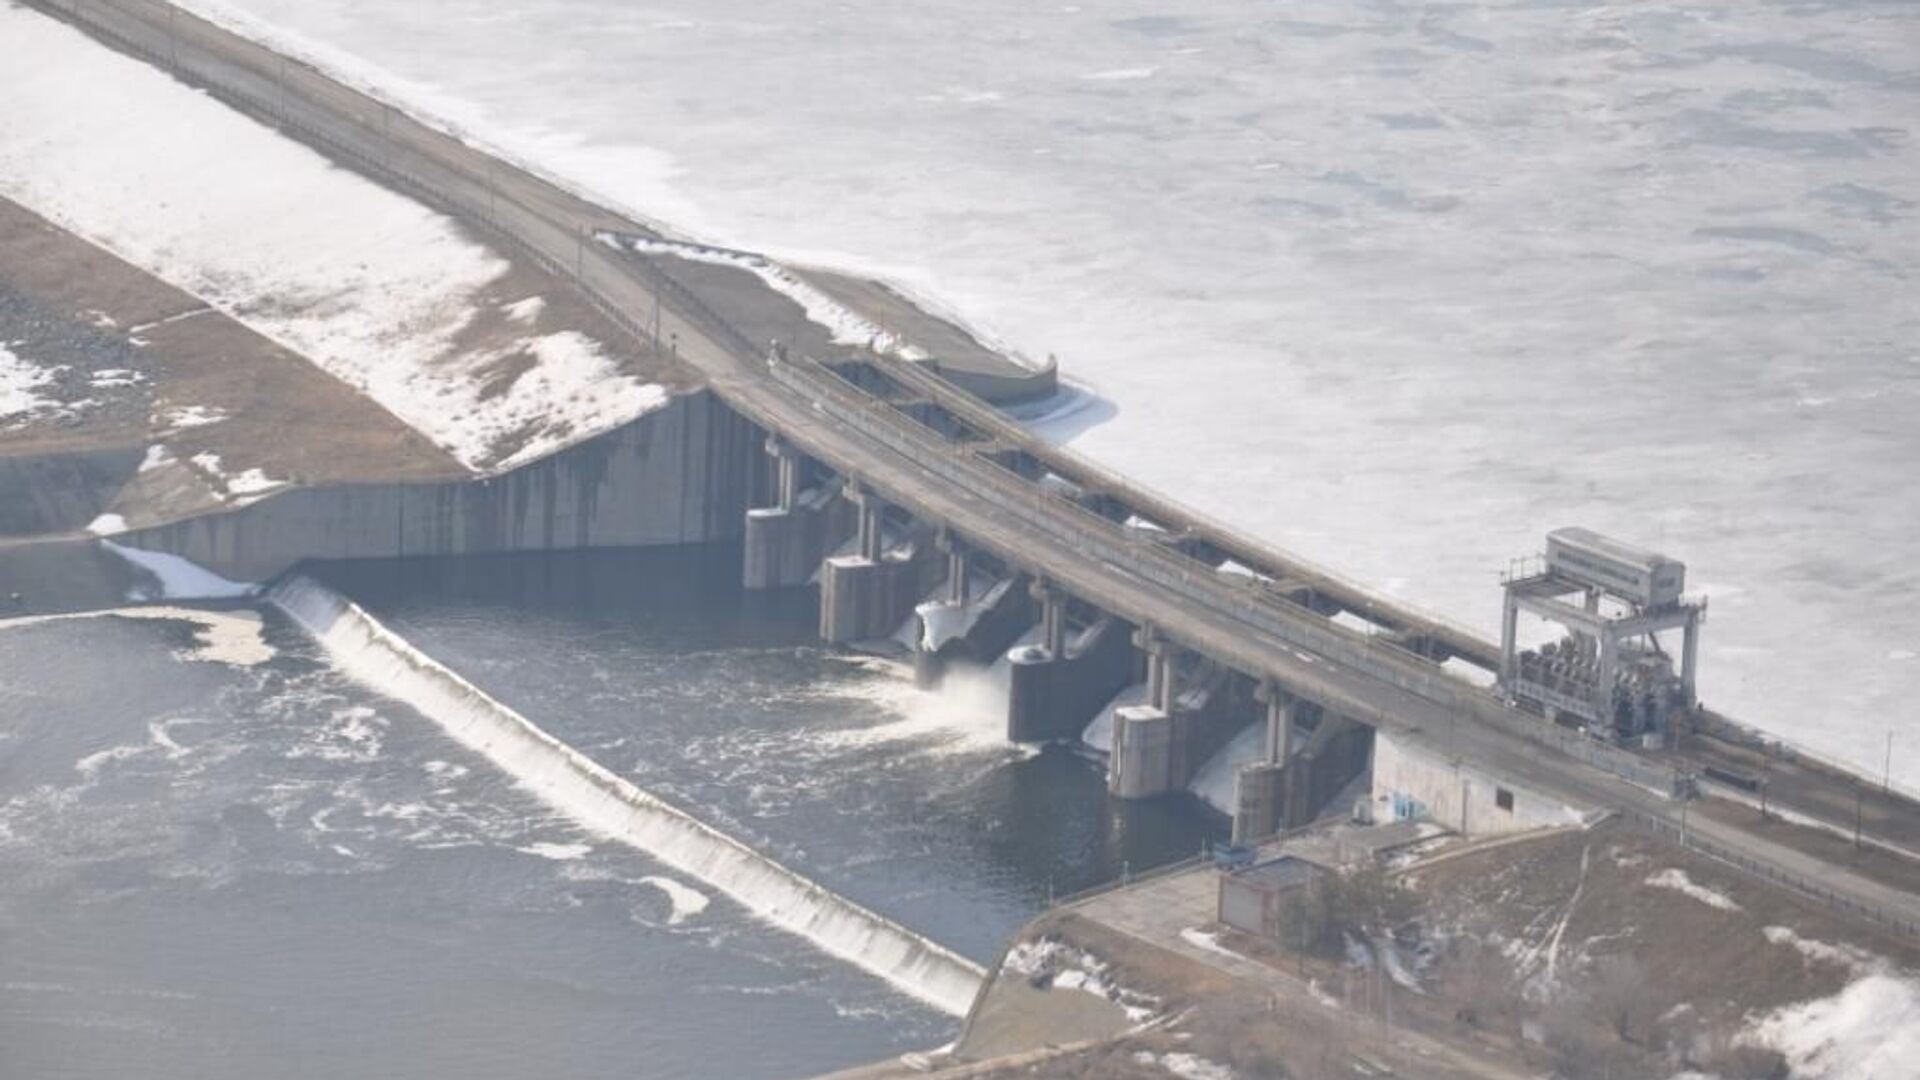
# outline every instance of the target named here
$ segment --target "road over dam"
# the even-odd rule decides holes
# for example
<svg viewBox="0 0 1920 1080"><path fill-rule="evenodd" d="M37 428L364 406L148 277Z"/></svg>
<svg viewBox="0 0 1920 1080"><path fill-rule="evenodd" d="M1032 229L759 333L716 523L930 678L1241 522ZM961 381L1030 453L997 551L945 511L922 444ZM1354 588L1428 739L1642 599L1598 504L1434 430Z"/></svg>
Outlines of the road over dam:
<svg viewBox="0 0 1920 1080"><path fill-rule="evenodd" d="M35 0L34 5L65 18L351 166L455 216L571 280L616 324L698 369L721 400L766 433L777 479L746 540L767 561L821 567L824 621L846 619L830 638L881 637L945 570L962 581L970 558L1018 579L1042 610L1043 639L1026 657L1037 680L1049 665L1068 668L1102 635L1121 635L1147 657L1147 700L1116 718L1115 790L1128 795L1167 790L1192 703L1182 680L1239 684L1267 705L1277 765L1285 762L1303 706L1326 729L1359 724L1592 812L1616 811L1699 840L1767 875L1819 890L1885 925L1911 933L1920 927L1920 898L1751 833L1686 811L1670 761L1601 744L1520 709L1443 665L1451 660L1490 672L1497 650L1468 632L1389 602L1132 485L1034 437L1009 418L917 362L878 353L857 363L819 361L749 338L721 302L682 282L658 232L414 119L309 67L154 0ZM815 512L805 495L830 488L858 539L848 555L797 518ZM797 584L807 577L778 572L766 584Z"/></svg>

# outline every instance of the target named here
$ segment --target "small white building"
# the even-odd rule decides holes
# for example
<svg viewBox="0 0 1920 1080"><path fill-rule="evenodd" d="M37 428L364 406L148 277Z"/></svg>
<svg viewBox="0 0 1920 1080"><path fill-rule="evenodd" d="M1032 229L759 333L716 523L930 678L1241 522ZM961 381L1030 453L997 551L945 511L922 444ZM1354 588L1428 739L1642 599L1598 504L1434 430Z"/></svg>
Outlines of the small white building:
<svg viewBox="0 0 1920 1080"><path fill-rule="evenodd" d="M1578 809L1507 778L1495 776L1469 763L1460 762L1420 741L1379 730L1374 741L1372 775L1372 809L1375 822L1429 820L1470 838L1582 823L1583 815Z"/></svg>

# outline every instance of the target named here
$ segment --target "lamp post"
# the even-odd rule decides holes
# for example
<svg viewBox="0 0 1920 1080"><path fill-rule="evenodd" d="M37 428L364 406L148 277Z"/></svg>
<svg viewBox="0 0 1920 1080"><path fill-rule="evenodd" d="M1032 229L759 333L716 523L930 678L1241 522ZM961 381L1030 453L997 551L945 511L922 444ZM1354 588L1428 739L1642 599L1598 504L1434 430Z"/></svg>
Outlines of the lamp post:
<svg viewBox="0 0 1920 1080"><path fill-rule="evenodd" d="M1856 797L1855 825L1853 842L1857 851L1861 847L1862 818L1864 787L1856 777L1852 783Z"/></svg>
<svg viewBox="0 0 1920 1080"><path fill-rule="evenodd" d="M1894 735L1894 731L1890 728L1887 733L1885 763L1883 778L1883 795L1890 794L1891 759Z"/></svg>

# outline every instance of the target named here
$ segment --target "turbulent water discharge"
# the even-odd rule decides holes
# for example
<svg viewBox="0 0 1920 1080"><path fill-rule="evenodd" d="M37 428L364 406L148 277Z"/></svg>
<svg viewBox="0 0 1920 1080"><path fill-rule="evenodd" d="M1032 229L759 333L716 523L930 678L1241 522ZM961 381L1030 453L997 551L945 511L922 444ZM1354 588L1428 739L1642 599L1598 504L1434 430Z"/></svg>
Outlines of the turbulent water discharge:
<svg viewBox="0 0 1920 1080"><path fill-rule="evenodd" d="M553 737L409 645L348 600L306 577L295 577L273 588L271 600L321 641L341 669L372 688L413 706L464 745L486 757L521 785L583 827L633 846L719 889L757 915L955 1015L965 1014L985 975L981 966L812 882L643 791Z"/></svg>

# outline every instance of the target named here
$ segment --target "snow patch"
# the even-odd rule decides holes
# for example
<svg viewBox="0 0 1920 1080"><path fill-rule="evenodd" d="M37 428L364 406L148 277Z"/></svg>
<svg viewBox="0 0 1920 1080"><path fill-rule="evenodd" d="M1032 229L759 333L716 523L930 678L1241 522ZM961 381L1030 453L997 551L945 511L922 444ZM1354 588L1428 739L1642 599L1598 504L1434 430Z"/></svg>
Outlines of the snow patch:
<svg viewBox="0 0 1920 1080"><path fill-rule="evenodd" d="M1187 928L1180 931L1181 939L1191 945L1213 953L1238 959L1246 959L1241 954L1220 944L1217 934L1204 931L1194 928Z"/></svg>
<svg viewBox="0 0 1920 1080"><path fill-rule="evenodd" d="M166 446L158 443L149 447L138 470L141 474L174 464L178 461Z"/></svg>
<svg viewBox="0 0 1920 1080"><path fill-rule="evenodd" d="M210 476L228 497L240 505L244 505L276 490L289 486L289 481L270 479L259 466L230 475L224 471L221 455L213 452L204 452L191 457L192 463Z"/></svg>
<svg viewBox="0 0 1920 1080"><path fill-rule="evenodd" d="M115 513L103 513L91 521L85 528L88 533L98 536L106 536L115 535L126 531L128 527L127 523L122 515Z"/></svg>
<svg viewBox="0 0 1920 1080"><path fill-rule="evenodd" d="M130 591L128 599L133 601L241 598L253 595L259 590L257 585L230 581L180 556L124 546L108 541L102 541L104 547L134 566L152 575L157 581L157 586L137 585Z"/></svg>
<svg viewBox="0 0 1920 1080"><path fill-rule="evenodd" d="M1858 974L1886 969L1886 961L1863 949L1851 945L1830 943L1803 937L1791 928L1783 926L1767 926L1761 931L1769 943L1793 948L1809 961L1845 967Z"/></svg>
<svg viewBox="0 0 1920 1080"><path fill-rule="evenodd" d="M1007 951L1001 969L1024 976L1037 985L1043 983L1057 989L1077 990L1105 999L1121 1007L1133 1023L1140 1024L1152 1018L1159 1003L1158 998L1121 987L1111 977L1110 965L1087 952L1056 940L1021 941Z"/></svg>
<svg viewBox="0 0 1920 1080"><path fill-rule="evenodd" d="M541 296L531 296L519 301L503 304L500 309L510 320L525 324L533 324L547 307L547 301Z"/></svg>
<svg viewBox="0 0 1920 1080"><path fill-rule="evenodd" d="M60 411L65 407L58 401L39 392L52 383L64 367L39 365L11 351L6 344L0 344L0 425L16 426L43 414Z"/></svg>
<svg viewBox="0 0 1920 1080"><path fill-rule="evenodd" d="M145 382L145 376L130 369L101 369L92 373L89 380L92 388L101 389L130 386Z"/></svg>
<svg viewBox="0 0 1920 1080"><path fill-rule="evenodd" d="M1716 909L1726 911L1737 911L1742 910L1739 904L1721 892L1693 882L1684 870L1677 868L1670 868L1646 877L1645 884L1674 890Z"/></svg>
<svg viewBox="0 0 1920 1080"><path fill-rule="evenodd" d="M636 418L665 402L665 390L627 375L580 334L532 338L501 351L462 350L455 341L476 316L484 290L507 273L510 264L465 237L454 221L362 178L150 66L99 46L73 29L27 9L0 6L0 39L9 43L9 61L0 67L0 100L8 101L7 123L0 127L0 157L14 166L0 174L0 193L199 298L363 392L474 470L506 469ZM522 354L534 362L508 385L490 377L502 357ZM9 402L44 383L17 378Z"/></svg>
<svg viewBox="0 0 1920 1080"><path fill-rule="evenodd" d="M703 263L730 266L753 273L770 287L800 305L809 321L826 328L837 344L870 347L874 352L906 360L926 360L930 354L845 306L792 271L760 254L697 244L626 236L615 243L642 255L674 257Z"/></svg>
<svg viewBox="0 0 1920 1080"><path fill-rule="evenodd" d="M170 433L220 422L228 418L228 414L223 410L215 407L195 405L168 408L156 414L155 421Z"/></svg>
<svg viewBox="0 0 1920 1080"><path fill-rule="evenodd" d="M1786 1058L1793 1075L1811 1080L1911 1080L1916 1062L1920 1062L1920 983L1883 972L1859 978L1833 996L1783 1007L1759 1019L1741 1038L1779 1052Z"/></svg>
<svg viewBox="0 0 1920 1080"><path fill-rule="evenodd" d="M1231 1068L1183 1051L1157 1055L1149 1050L1134 1051L1133 1059L1136 1063L1147 1066L1157 1066L1169 1073L1187 1080L1233 1080L1236 1075Z"/></svg>

